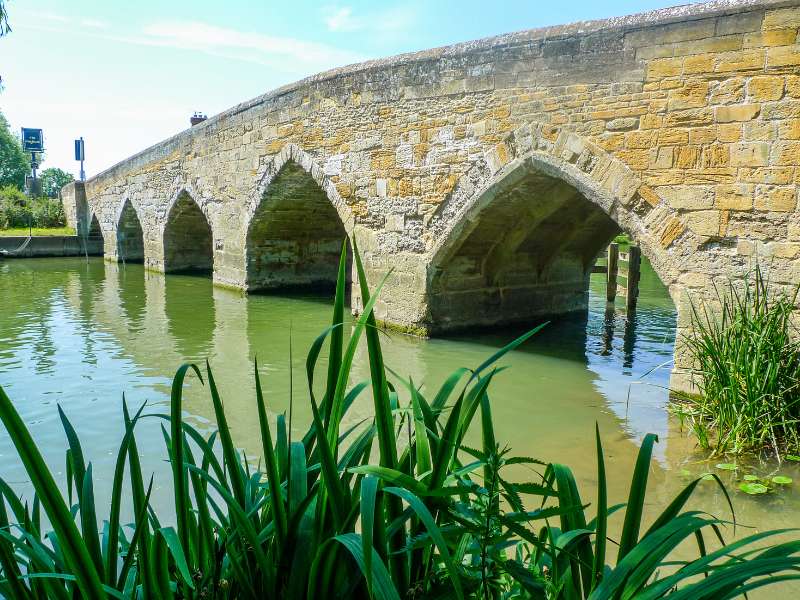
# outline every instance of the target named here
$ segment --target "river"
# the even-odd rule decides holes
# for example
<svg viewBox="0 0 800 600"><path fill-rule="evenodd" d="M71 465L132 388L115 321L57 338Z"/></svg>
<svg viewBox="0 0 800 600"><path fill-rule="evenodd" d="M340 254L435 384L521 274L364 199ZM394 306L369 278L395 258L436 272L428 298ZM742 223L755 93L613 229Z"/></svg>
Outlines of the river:
<svg viewBox="0 0 800 600"><path fill-rule="evenodd" d="M209 278L148 273L139 265L116 265L97 259L32 259L0 261L0 383L14 402L58 480L63 481L66 443L55 405L60 404L81 436L86 457L93 462L98 498L107 496L122 430L121 401L123 392L132 407L148 401L148 412L166 412L171 377L182 362L210 360L236 441L250 457L258 457L260 447L252 369L257 355L267 402L274 415L288 409L291 331L295 430L302 433L310 420L305 377L305 353L315 337L329 324L332 304L328 297L251 295L214 287ZM715 467L697 451L693 440L667 410L669 376L675 333L675 310L667 292L645 260L637 316L629 322L621 306L607 315L602 275L592 276L589 316L555 320L527 344L500 361L510 368L497 376L490 388L498 442L513 448L513 453L567 464L574 469L585 501L592 501L596 487L594 426L598 422L605 448L611 502L624 501L639 442L648 431L660 436L651 470L647 509L651 516L695 476ZM503 331L427 340L396 334L382 335L385 360L392 369L433 391L458 366L474 367L520 332ZM717 471L729 482L739 523L759 530L796 526L800 512L800 496L792 487L764 497L749 497L738 490L730 472ZM156 472L155 510L169 513L169 476L158 419L146 419L136 431L144 470ZM0 431L0 475L23 493L31 494L26 476L6 431ZM195 378L189 384L185 408L189 420L203 428L213 428L213 413L207 392ZM726 500L712 482L702 483L692 505L727 518ZM365 392L346 418L352 424L371 415L371 396ZM354 379L365 379L368 372L363 347L356 356ZM800 472L795 464L779 468L800 484ZM756 466L759 473L773 472L776 465Z"/></svg>

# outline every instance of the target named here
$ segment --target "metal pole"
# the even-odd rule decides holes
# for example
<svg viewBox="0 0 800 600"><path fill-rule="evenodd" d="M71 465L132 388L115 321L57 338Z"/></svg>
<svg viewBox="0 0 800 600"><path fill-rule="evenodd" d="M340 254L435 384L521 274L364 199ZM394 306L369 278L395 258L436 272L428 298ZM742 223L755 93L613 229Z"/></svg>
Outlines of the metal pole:
<svg viewBox="0 0 800 600"><path fill-rule="evenodd" d="M85 182L84 159L84 143L82 135L80 138L81 149L80 170L80 180Z"/></svg>

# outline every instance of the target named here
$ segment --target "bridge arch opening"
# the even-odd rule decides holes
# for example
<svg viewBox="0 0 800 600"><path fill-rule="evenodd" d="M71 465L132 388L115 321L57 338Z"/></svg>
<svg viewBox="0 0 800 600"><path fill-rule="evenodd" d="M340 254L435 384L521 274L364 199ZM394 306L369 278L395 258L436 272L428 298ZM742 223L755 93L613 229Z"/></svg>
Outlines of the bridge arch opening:
<svg viewBox="0 0 800 600"><path fill-rule="evenodd" d="M103 232L96 214L93 212L89 225L86 237L86 250L87 254L95 256L104 256L104 239Z"/></svg>
<svg viewBox="0 0 800 600"><path fill-rule="evenodd" d="M262 291L297 288L328 289L335 285L342 245L347 235L339 214L326 193L309 173L294 161L288 161L270 182L251 219L246 238L246 274L248 291ZM349 279L351 270L348 265L347 274Z"/></svg>
<svg viewBox="0 0 800 600"><path fill-rule="evenodd" d="M455 331L473 327L523 324L558 315L586 314L589 306L590 277L597 259L615 237L623 231L615 203L610 203L610 212L577 188L570 179L552 168L545 168L529 160L522 163L486 190L451 232L450 237L434 256L429 277L428 312L431 332Z"/></svg>
<svg viewBox="0 0 800 600"><path fill-rule="evenodd" d="M178 196L169 211L163 237L164 255L164 272L211 273L213 269L213 240L212 229L206 216L188 192L183 191Z"/></svg>
<svg viewBox="0 0 800 600"><path fill-rule="evenodd" d="M126 200L121 211L118 223L117 234L117 253L118 259L127 262L136 262L140 263L144 261L144 249L143 232L141 224L137 214L130 201Z"/></svg>

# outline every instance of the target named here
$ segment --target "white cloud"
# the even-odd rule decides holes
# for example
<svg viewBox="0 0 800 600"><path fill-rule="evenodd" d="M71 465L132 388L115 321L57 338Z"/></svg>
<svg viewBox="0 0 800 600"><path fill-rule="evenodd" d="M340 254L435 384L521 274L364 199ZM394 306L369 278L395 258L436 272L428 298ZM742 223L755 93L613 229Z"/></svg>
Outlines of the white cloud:
<svg viewBox="0 0 800 600"><path fill-rule="evenodd" d="M355 14L351 6L331 5L323 7L322 13L324 23L329 31L336 32L371 31L382 34L406 30L412 26L417 17L415 8L410 3L401 6L397 6L361 14Z"/></svg>
<svg viewBox="0 0 800 600"><path fill-rule="evenodd" d="M364 60L362 55L325 44L287 37L274 36L220 27L197 21L183 21L179 22L155 22L145 27L142 36L128 40L138 43L173 47L204 52L281 67L285 70L311 72Z"/></svg>

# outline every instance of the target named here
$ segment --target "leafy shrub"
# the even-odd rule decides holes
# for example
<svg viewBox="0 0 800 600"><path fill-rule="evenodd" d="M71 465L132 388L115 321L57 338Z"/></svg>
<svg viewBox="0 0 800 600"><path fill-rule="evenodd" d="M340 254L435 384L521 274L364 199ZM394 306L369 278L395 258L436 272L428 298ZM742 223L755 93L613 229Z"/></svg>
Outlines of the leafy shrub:
<svg viewBox="0 0 800 600"><path fill-rule="evenodd" d="M778 455L785 451L797 453L800 448L800 342L791 322L797 299L797 291L790 295L773 290L757 264L740 289L732 283L718 295L719 311L693 307L692 318L692 333L686 337L688 347L697 365L699 398L686 402L680 410L691 418L692 426L702 446L719 454L758 451L768 446Z"/></svg>
<svg viewBox="0 0 800 600"><path fill-rule="evenodd" d="M33 227L40 228L63 227L66 223L63 207L60 199L54 198L28 198L14 186L7 186L0 189L0 228L12 228Z"/></svg>
<svg viewBox="0 0 800 600"><path fill-rule="evenodd" d="M411 397L404 406L387 378L372 308L380 288L370 295L357 251L354 256L365 308L345 344L343 326L346 254L340 262L332 325L314 341L307 357L308 398L314 422L300 439L291 439L292 423L279 415L274 433L269 424L257 366L255 406L260 426L264 469L256 469L235 448L210 366L205 377L219 430L207 437L182 419L184 380L192 372L203 380L196 365L181 365L173 381L169 415L130 414L123 398L124 435L118 452L109 515L99 534L91 463L86 463L79 439L65 414L60 412L67 439L65 500L11 401L0 388L0 415L37 491L32 503L25 503L0 479L0 594L10 598L376 598L550 598L603 600L621 598L727 598L777 581L799 577L798 541L758 548L773 532L759 533L717 550L706 547L707 533L715 540L724 522L702 513L683 510L699 479L671 501L647 531L640 533L654 435L646 436L635 467L614 565L609 564L608 516L624 507L608 505L603 455L598 431L598 490L594 519L588 516L574 477L568 467L512 456L496 444L487 389L499 370L492 365L537 332L524 334L473 370L461 369L452 374L429 400L411 380L402 382ZM175 526L161 521L148 505L154 482L144 483L134 427L143 418L160 419L172 468ZM342 432L343 418L357 396L371 387L375 418ZM371 381L349 385L350 369L361 336L366 337ZM313 391L317 357L330 337L325 392L318 400ZM521 463L541 470L530 482L509 482L505 467ZM688 538L698 542L700 552L695 560L676 562L669 555ZM465 434L478 413L483 448L474 450L463 444ZM129 527L121 519L123 498L132 498L134 519ZM40 513L43 508L54 530L44 535Z"/></svg>

